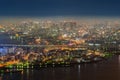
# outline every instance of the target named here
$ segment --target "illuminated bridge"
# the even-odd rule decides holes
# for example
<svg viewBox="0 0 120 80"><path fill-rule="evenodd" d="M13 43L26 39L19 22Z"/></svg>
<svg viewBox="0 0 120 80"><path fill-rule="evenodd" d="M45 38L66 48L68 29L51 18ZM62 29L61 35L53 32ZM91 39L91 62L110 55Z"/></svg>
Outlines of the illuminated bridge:
<svg viewBox="0 0 120 80"><path fill-rule="evenodd" d="M88 46L84 45L74 46L62 45L22 45L10 44L0 44L0 47L65 47L78 48L88 48Z"/></svg>

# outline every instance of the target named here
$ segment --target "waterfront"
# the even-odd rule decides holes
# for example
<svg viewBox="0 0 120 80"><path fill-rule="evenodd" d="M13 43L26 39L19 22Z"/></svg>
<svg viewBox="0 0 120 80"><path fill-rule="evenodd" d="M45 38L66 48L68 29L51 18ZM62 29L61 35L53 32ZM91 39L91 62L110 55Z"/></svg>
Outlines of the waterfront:
<svg viewBox="0 0 120 80"><path fill-rule="evenodd" d="M89 63L91 64L87 63L87 64L74 65L70 67L53 67L55 68L51 67L46 68L34 69L26 69L22 71L24 72L20 73L2 74L1 76L1 80L119 80L120 78L119 73L120 75L120 56L118 55L116 56L115 54L115 56L105 61L103 61L96 63Z"/></svg>

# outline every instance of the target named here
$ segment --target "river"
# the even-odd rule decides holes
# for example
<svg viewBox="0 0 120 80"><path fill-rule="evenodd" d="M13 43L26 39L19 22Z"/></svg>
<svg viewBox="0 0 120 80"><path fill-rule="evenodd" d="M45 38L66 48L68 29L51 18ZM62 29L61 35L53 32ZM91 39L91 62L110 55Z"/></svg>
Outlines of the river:
<svg viewBox="0 0 120 80"><path fill-rule="evenodd" d="M52 68L54 67L45 68L30 70L28 69L23 71L23 73L14 73L2 74L0 78L0 80L120 80L120 57L119 55L115 55L115 56L105 61L104 61L97 63L91 63L76 65L69 67L56 67Z"/></svg>

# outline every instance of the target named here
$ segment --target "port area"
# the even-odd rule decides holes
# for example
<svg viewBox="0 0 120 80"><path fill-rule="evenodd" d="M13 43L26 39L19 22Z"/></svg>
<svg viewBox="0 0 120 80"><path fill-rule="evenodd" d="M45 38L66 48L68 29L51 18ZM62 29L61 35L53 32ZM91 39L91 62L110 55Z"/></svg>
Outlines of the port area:
<svg viewBox="0 0 120 80"><path fill-rule="evenodd" d="M105 53L101 55L95 54L89 54L83 55L85 54L81 55L76 55L70 56L72 55L67 55L60 57L54 57L53 55L51 59L51 56L49 57L44 58L42 61L35 60L31 62L26 61L24 62L20 62L13 60L15 61L10 61L5 63L1 63L0 66L0 74L2 73L6 73L13 72L11 73L16 72L18 72L24 69L39 69L44 68L51 67L55 68L53 67L70 67L76 65L83 64L96 63L108 60L110 58L116 54L112 54L108 52L103 52Z"/></svg>
<svg viewBox="0 0 120 80"><path fill-rule="evenodd" d="M91 59L89 59L85 58L87 59L83 58L85 59L78 57L73 58L71 61L61 61L57 62L53 61L44 62L40 63L40 62L31 63L25 62L27 63L22 63L10 65L5 66L1 67L0 68L0 72L1 74L2 70L10 70L8 71L12 70L16 70L27 69L37 69L41 68L54 67L52 68L57 67L68 67L73 66L79 64L84 64L95 63L107 60L106 58L100 57L95 57Z"/></svg>
<svg viewBox="0 0 120 80"><path fill-rule="evenodd" d="M25 71L23 70L29 70L27 69L32 70L47 68L51 68L64 67L73 67L77 65L93 64L97 64L106 62L110 60L111 59L113 59L111 58L117 55L113 55L108 57L104 56L106 57L100 57L96 56L98 57L93 57L88 59L88 58L75 57L71 59L73 60L69 61L71 60L67 61L61 61L57 62L53 61L43 62L42 63L38 62L31 63L25 62L27 63L22 63L10 65L5 66L1 67L0 68L0 76L7 74L21 74Z"/></svg>

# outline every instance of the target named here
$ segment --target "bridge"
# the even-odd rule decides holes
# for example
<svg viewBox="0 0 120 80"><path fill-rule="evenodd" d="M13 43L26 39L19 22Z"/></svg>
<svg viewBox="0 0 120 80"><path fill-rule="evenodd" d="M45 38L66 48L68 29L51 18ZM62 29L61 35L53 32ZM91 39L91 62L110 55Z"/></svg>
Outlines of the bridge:
<svg viewBox="0 0 120 80"><path fill-rule="evenodd" d="M73 48L71 47L76 48L88 48L88 46L84 45L75 46L63 45L23 45L19 44L21 45L15 44L0 44L0 47L69 47Z"/></svg>
<svg viewBox="0 0 120 80"><path fill-rule="evenodd" d="M17 44L0 44L0 47L45 47L49 45L23 45L19 44L21 45ZM54 45L50 45L48 46L52 46Z"/></svg>

